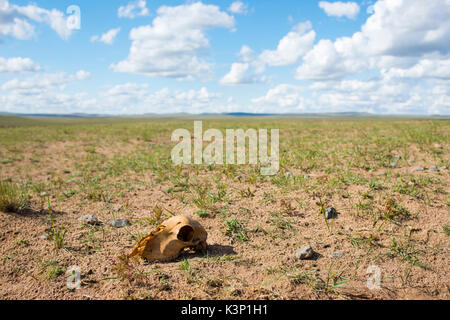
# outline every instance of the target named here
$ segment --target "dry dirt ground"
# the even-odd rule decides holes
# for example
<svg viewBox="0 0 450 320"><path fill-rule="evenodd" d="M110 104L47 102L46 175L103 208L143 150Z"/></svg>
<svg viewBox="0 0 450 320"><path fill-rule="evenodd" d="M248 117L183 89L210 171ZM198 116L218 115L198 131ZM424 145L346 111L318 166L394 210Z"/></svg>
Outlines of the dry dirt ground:
<svg viewBox="0 0 450 320"><path fill-rule="evenodd" d="M206 119L203 126L214 128L280 128L281 169L276 176L262 177L257 166L173 166L170 160L171 132L176 128L186 128L192 132L193 120L150 120L44 121L21 124L20 119L4 121L0 133L1 180L20 185L30 199L27 208L18 212L0 212L0 299L449 299L449 146L450 120L384 119ZM130 253L135 243L168 217L180 214L188 215L198 220L208 232L208 249L206 254L185 252L175 261L163 263L148 263L123 260L121 255ZM76 290L67 289L67 268L77 265L81 271L81 288ZM316 253L311 260L297 260L295 251L305 245L311 245ZM96 226L85 225L77 219L87 214L95 215L102 224ZM332 206L339 212L338 218L326 220L321 209ZM122 228L111 227L107 222L115 219L128 219L132 225ZM368 288L367 281L380 275L380 288ZM425 170L414 171L419 166Z"/></svg>

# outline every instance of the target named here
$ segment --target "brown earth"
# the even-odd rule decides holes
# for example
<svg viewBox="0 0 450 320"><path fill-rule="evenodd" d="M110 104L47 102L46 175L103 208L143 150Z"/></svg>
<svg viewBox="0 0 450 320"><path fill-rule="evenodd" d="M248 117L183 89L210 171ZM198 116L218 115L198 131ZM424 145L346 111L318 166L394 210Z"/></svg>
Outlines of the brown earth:
<svg viewBox="0 0 450 320"><path fill-rule="evenodd" d="M51 227L46 196L31 192L30 209L19 213L0 213L0 299L449 299L449 237L442 228L449 223L449 170L441 169L437 172L412 170L417 166L429 166L436 158L413 142L407 146L415 159L410 162L403 160L396 168L350 169L354 176L377 181L383 188L371 190L367 184L352 184L331 190L321 196L326 205L335 207L340 214L327 225L316 203L320 198L306 189L290 187L290 180L304 179L307 185L319 186L330 182L336 173L314 169L306 171L298 167L282 168L280 175L282 180L287 170L293 174L284 187L275 186L271 177L252 179L252 168L245 166L232 173L221 167L185 167L180 172L181 179L174 181L151 170L139 172L127 171L103 178L100 189L113 190L111 199L92 200L84 177L74 175L79 171L88 171L92 177L100 174L101 163L137 150L151 150L156 145L171 143L166 139L153 139L151 143L141 140L104 144L95 148L95 152L85 150L90 142L70 141L43 142L24 146L19 160L2 165L2 176L17 181L32 181L46 184L57 226L67 229L62 249L55 249L53 240L41 238ZM155 221L155 206L162 207L165 219L174 214L185 214L198 219L209 233L207 255L185 252L176 261L164 263L120 263L118 257L131 251L137 240L151 231L162 219ZM409 218L396 221L375 221L359 203L372 203L374 213L386 210L386 197L393 194L396 202L409 211ZM193 201L198 186L205 185L208 191L217 193L222 182L226 188L226 199L210 205L202 218L197 215L199 208ZM424 198L392 192L393 185L406 176L430 178L434 185L423 185ZM82 281L80 290L68 290L66 268L75 265L81 269ZM226 221L235 218L241 222L248 240L243 241L228 235ZM370 276L366 271L370 265L378 266L382 277L380 290L369 290L366 284ZM314 260L298 260L295 256L296 249L309 243L318 254ZM103 223L99 226L85 226L77 218L92 213ZM131 226L119 229L106 225L114 216L118 219L125 218L132 222ZM82 168L94 154L100 164L90 169ZM176 185L185 176L189 185L187 189ZM334 252L344 252L343 258L329 257ZM448 145L444 144L444 159L448 162ZM61 194L71 189L75 190L69 198ZM14 152L4 151L2 157L9 158ZM119 266L128 273L117 272ZM175 173L162 171L169 176Z"/></svg>

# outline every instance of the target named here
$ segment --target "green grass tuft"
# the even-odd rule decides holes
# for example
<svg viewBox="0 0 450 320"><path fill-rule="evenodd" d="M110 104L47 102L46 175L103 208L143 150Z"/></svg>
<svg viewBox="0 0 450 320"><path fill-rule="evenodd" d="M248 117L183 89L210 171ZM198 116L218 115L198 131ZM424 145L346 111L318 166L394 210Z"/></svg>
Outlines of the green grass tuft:
<svg viewBox="0 0 450 320"><path fill-rule="evenodd" d="M29 203L28 199L28 195L26 189L21 185L6 181L0 181L0 211L18 213L27 207Z"/></svg>

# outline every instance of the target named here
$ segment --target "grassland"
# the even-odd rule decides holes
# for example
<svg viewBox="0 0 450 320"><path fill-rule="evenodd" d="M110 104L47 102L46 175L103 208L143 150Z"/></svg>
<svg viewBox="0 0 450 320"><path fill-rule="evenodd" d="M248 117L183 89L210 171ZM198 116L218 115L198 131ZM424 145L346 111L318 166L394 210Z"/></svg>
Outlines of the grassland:
<svg viewBox="0 0 450 320"><path fill-rule="evenodd" d="M367 119L297 118L204 118L203 129L252 128L280 128L280 171L276 176L262 177L257 166L208 165L175 167L171 162L170 152L175 143L170 141L172 130L183 127L193 132L193 119L60 119L0 117L1 203L19 203L18 207L4 206L0 215L0 299L344 299L449 299L449 152L450 120L385 118ZM208 253L204 255L186 252L175 262L150 264L129 262L119 257L131 251L135 243L166 218L178 214L187 214L199 220L208 231ZM66 286L66 269L75 265L81 268L81 290L69 290ZM380 269L381 289L372 291L367 288L370 266ZM314 260L297 260L295 249L308 244L318 253ZM103 224L94 226L83 224L77 218L87 214L95 215ZM114 219L130 219L131 226L117 229L105 223ZM336 219L325 220L322 211L331 205L340 213Z"/></svg>

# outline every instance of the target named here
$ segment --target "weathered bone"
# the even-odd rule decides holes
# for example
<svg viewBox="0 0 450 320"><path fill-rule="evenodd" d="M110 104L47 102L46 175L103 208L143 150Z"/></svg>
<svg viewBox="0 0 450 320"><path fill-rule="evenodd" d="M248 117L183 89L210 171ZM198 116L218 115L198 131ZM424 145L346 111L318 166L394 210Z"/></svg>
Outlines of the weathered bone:
<svg viewBox="0 0 450 320"><path fill-rule="evenodd" d="M177 258L184 249L187 248L197 251L205 252L207 247L207 232L197 221L185 216L176 216L167 220L138 242L129 257L138 256L148 261L169 261Z"/></svg>

